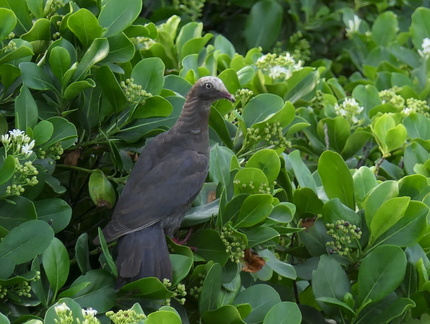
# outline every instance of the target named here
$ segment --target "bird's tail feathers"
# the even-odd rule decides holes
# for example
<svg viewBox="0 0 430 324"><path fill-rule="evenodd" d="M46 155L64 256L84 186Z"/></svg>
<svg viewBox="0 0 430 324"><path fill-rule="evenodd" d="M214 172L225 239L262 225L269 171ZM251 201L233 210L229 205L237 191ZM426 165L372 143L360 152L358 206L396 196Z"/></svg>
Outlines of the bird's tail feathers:
<svg viewBox="0 0 430 324"><path fill-rule="evenodd" d="M119 274L116 286L119 288L125 284L146 277L156 277L162 280L165 278L172 279L172 269L168 250L163 230L160 224L158 223L147 228L131 233L125 235L118 240L118 256L116 262Z"/></svg>

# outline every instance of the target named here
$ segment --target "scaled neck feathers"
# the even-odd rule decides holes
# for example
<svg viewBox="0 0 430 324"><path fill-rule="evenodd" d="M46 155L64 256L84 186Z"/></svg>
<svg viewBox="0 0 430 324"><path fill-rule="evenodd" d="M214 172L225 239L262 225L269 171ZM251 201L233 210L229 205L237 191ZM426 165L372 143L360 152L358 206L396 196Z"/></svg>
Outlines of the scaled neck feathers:
<svg viewBox="0 0 430 324"><path fill-rule="evenodd" d="M210 109L211 102L207 101L198 100L198 98L191 93L189 94L185 103L182 111L175 125L175 127L179 133L188 133L194 135L196 135L208 132L208 123L209 119Z"/></svg>

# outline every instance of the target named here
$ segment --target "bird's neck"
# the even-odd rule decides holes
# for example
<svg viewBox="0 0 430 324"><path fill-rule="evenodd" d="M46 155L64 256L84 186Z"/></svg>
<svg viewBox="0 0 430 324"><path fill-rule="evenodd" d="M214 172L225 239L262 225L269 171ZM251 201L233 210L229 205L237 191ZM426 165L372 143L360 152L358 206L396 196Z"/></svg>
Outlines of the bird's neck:
<svg viewBox="0 0 430 324"><path fill-rule="evenodd" d="M208 132L208 124L209 120L210 108L211 102L199 101L198 102L197 98L189 97L186 102L180 115L175 125L178 131L178 132L186 134L195 135L196 137L201 136L205 136ZM198 107L195 106L198 105Z"/></svg>

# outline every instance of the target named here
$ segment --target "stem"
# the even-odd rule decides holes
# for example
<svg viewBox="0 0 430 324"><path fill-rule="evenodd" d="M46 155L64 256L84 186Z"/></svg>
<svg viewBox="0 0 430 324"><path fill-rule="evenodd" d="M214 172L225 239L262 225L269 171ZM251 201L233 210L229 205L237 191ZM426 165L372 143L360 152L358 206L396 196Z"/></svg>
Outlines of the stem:
<svg viewBox="0 0 430 324"><path fill-rule="evenodd" d="M55 165L60 168L71 169L88 173L91 173L95 171L96 170L92 170L80 167L70 165L60 164Z"/></svg>

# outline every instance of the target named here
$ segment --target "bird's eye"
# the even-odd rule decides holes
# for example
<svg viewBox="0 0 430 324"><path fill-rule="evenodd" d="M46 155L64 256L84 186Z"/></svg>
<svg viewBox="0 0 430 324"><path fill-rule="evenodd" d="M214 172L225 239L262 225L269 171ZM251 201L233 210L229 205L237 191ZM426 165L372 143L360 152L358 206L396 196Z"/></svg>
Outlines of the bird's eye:
<svg viewBox="0 0 430 324"><path fill-rule="evenodd" d="M212 88L212 84L210 83L205 83L206 90L207 89L211 89Z"/></svg>

